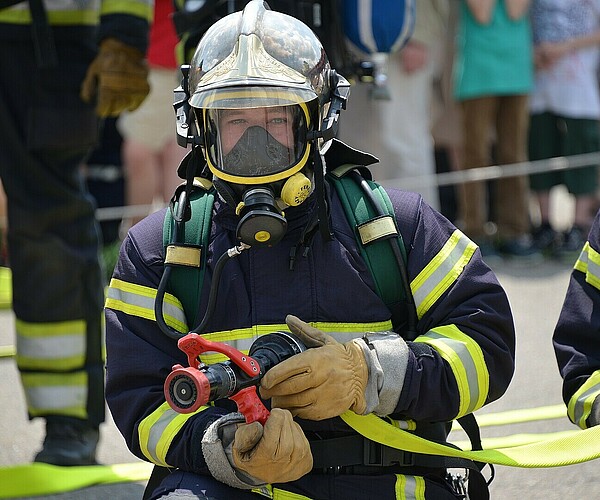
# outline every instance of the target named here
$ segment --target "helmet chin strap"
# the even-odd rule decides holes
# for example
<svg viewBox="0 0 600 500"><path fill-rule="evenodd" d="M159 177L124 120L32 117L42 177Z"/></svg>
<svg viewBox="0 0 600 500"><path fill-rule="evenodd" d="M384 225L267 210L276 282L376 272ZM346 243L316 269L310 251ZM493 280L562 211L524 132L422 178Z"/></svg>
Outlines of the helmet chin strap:
<svg viewBox="0 0 600 500"><path fill-rule="evenodd" d="M324 241L329 241L333 240L333 235L330 227L328 199L326 193L326 188L324 176L325 167L324 160L316 144L313 153L313 161L315 181L315 191L317 198L317 205L319 221L319 230Z"/></svg>

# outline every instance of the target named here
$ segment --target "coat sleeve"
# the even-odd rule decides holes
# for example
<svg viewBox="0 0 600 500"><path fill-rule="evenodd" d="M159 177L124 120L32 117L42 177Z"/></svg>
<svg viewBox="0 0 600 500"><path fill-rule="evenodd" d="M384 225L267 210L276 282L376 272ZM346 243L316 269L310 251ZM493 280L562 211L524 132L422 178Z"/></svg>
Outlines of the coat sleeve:
<svg viewBox="0 0 600 500"><path fill-rule="evenodd" d="M483 261L479 249L472 241L445 218L413 194L394 192L391 196L407 251L409 281L418 316L417 337L408 343L409 357L406 373L396 412L405 418L423 421L448 421L467 414L500 397L506 390L514 373L515 335L513 319L507 295L492 271ZM406 206L413 206L414 210L407 210Z"/></svg>
<svg viewBox="0 0 600 500"><path fill-rule="evenodd" d="M568 415L571 421L583 428L598 424L600 420L600 408L597 400L600 391L600 211L596 216L586 243L572 271L566 295L553 336L553 344L558 365L563 382L563 398L568 408Z"/></svg>
<svg viewBox="0 0 600 500"><path fill-rule="evenodd" d="M115 38L126 44L138 49L145 54L148 46L148 40L149 26L153 17L154 0L102 0L100 13L99 40L100 41L106 38Z"/></svg>
<svg viewBox="0 0 600 500"><path fill-rule="evenodd" d="M209 425L230 410L213 406L202 407L194 414L179 414L170 408L163 393L164 381L175 364L187 365L187 358L178 348L175 340L162 333L154 318L154 302L163 269L162 226L165 211L160 211L133 227L122 245L119 259L108 291L106 303L106 334L107 368L106 398L115 422L132 453L142 459L164 466L176 467L183 470L207 473L206 465L201 451L201 440L205 430ZM166 322L183 333L187 332L183 310L178 299L167 293L163 310Z"/></svg>

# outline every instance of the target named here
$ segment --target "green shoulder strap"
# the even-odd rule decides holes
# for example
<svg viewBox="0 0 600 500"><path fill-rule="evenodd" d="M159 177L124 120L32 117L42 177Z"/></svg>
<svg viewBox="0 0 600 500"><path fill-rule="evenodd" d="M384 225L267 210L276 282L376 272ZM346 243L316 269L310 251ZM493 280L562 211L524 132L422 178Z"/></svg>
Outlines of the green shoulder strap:
<svg viewBox="0 0 600 500"><path fill-rule="evenodd" d="M198 313L198 295L202 289L207 256L207 246L209 241L212 211L215 195L215 191L211 182L197 177L189 197L191 216L181 227L178 232L177 241L172 241L176 222L173 217L173 213L177 213L178 202L175 202L173 210L167 210L164 221L163 234L163 242L165 249L165 265L173 265L167 290L181 301L190 328L195 325Z"/></svg>
<svg viewBox="0 0 600 500"><path fill-rule="evenodd" d="M406 252L402 237L398 230L392 204L384 188L376 182L360 179L367 183L377 204L385 213L380 213L373 205L368 195L356 179L356 173L352 174L358 166L354 165L343 165L329 173L329 178L334 186L343 205L347 218L354 230L361 254L370 270L374 280L377 293L392 312L393 318L396 313L404 308L407 297L406 281L402 275L399 263L395 257L392 245L397 245L401 254L404 264L406 264Z"/></svg>

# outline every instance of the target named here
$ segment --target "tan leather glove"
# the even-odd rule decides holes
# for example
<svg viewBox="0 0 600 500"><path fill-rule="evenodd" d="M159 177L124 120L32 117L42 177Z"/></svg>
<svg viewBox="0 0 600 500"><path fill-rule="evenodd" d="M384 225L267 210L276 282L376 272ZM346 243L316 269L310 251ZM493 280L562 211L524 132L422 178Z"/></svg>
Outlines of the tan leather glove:
<svg viewBox="0 0 600 500"><path fill-rule="evenodd" d="M259 422L240 425L236 431L232 449L232 454L235 467L249 475L269 483L282 483L299 479L312 469L313 461L309 443L299 425L294 421L290 411L274 408L263 427Z"/></svg>
<svg viewBox="0 0 600 500"><path fill-rule="evenodd" d="M142 52L113 38L108 38L101 42L98 54L89 67L81 88L80 97L85 102L92 102L96 97L96 114L101 117L114 117L126 110L132 111L140 105L148 94L150 89L148 81L148 68Z"/></svg>
<svg viewBox="0 0 600 500"><path fill-rule="evenodd" d="M299 337L309 349L286 360L270 369L261 381L260 392L262 397L266 399L271 398L272 407L287 408L294 415L311 420L321 420L337 416L350 409L362 415L366 408L365 392L368 381L368 367L361 348L357 343L361 340L340 343L331 337L294 316L288 315L285 320L291 332Z"/></svg>

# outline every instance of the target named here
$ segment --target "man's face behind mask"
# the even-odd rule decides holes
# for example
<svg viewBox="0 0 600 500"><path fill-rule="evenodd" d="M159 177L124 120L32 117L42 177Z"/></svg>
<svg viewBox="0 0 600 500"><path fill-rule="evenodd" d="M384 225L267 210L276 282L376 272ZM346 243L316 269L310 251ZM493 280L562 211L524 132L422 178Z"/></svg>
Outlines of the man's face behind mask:
<svg viewBox="0 0 600 500"><path fill-rule="evenodd" d="M212 143L207 144L208 156L216 171L216 176L221 177L220 173L248 180L253 178L274 176L282 178L287 176L286 172L296 166L302 158L306 145L297 139L305 135L306 122L299 106L293 105L258 108L208 110L207 126Z"/></svg>
<svg viewBox="0 0 600 500"><path fill-rule="evenodd" d="M224 154L223 161L224 169L229 172L238 175L246 175L250 172L256 175L267 175L273 171L278 169L282 165L289 165L293 160L293 151L288 147L276 139L264 127L253 125L246 129L241 136L229 151Z"/></svg>

